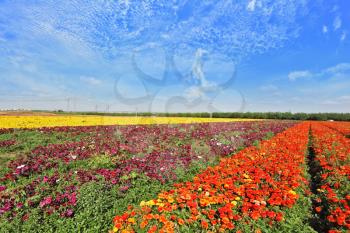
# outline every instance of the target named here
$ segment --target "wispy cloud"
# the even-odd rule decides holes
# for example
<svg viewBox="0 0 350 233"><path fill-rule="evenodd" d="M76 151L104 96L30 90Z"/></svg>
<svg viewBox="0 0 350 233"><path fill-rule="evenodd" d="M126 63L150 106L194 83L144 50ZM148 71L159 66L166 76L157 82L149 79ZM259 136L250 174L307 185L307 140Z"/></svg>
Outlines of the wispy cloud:
<svg viewBox="0 0 350 233"><path fill-rule="evenodd" d="M267 85L264 85L259 87L260 90L266 92L274 92L279 90L280 89L276 86L271 84Z"/></svg>
<svg viewBox="0 0 350 233"><path fill-rule="evenodd" d="M337 73L350 71L350 63L340 63L336 65L325 69L321 72L323 73L328 73L335 74Z"/></svg>
<svg viewBox="0 0 350 233"><path fill-rule="evenodd" d="M98 79L94 77L88 76L81 76L80 79L81 81L93 86L99 85L101 84L101 80Z"/></svg>
<svg viewBox="0 0 350 233"><path fill-rule="evenodd" d="M350 95L343 95L345 96L341 96L337 99L339 100L347 103L350 103Z"/></svg>
<svg viewBox="0 0 350 233"><path fill-rule="evenodd" d="M344 96L340 96L332 99L325 100L321 103L323 104L328 105L339 105L350 104L350 96L348 95L342 95Z"/></svg>
<svg viewBox="0 0 350 233"><path fill-rule="evenodd" d="M288 78L289 80L294 81L298 79L306 78L310 78L312 75L312 73L311 72L307 70L302 70L304 71L295 71L291 72L288 74Z"/></svg>
<svg viewBox="0 0 350 233"><path fill-rule="evenodd" d="M346 39L347 35L347 34L344 30L341 35L340 40L343 41Z"/></svg>
<svg viewBox="0 0 350 233"><path fill-rule="evenodd" d="M57 4L55 0L39 1L0 1L0 71L0 80L6 79L8 83L24 92L39 93L43 96L54 94L67 99L67 93L73 93L79 96L86 94L85 89L90 87L96 99L110 98L115 101L113 83L115 77L124 76L125 86L120 89L130 96L140 94L130 77L147 84L151 93L171 89L171 85L183 85L176 91L169 91L161 97L167 98L180 93L193 98L208 96L219 89L221 81L229 79L233 73L231 68L242 62L251 59L259 63L260 56L254 55L275 51L283 53L292 47L285 45L306 33L312 36L307 36L306 40L322 33L331 33L335 29L336 39L346 41L346 23L340 8L336 10L331 19L320 20L311 31L306 18L313 9L309 9L311 0L302 0L298 1L282 0L267 1L261 0L229 1L189 1L185 0L175 1L164 0L116 1L93 1L71 0ZM345 73L347 68L346 63L318 71L298 70L289 73L288 79L301 81L288 86L303 85L302 79L314 80L308 77L333 76ZM132 65L132 54L138 49L148 45L149 49L136 52L136 61L144 74L161 79L166 76L181 81L156 84L143 80ZM284 84L287 79L279 83L252 88L259 95L272 98L272 94L285 93ZM206 60L193 65L196 53L204 48L210 56L222 58L228 64L226 68L219 62L213 65ZM255 73L250 80L240 76L233 85L250 86L261 77ZM286 67L275 67L265 71L273 76L278 69L288 72ZM192 72L191 83L181 77L189 77ZM333 42L331 36L327 34L328 42ZM281 106L287 104L281 99ZM180 69L181 62L186 64ZM232 100L226 98L227 104ZM314 46L311 42L305 45Z"/></svg>
<svg viewBox="0 0 350 233"><path fill-rule="evenodd" d="M255 9L256 4L256 0L250 0L250 1L247 6L247 10L252 11L256 10Z"/></svg>
<svg viewBox="0 0 350 233"><path fill-rule="evenodd" d="M298 79L309 78L317 77L330 76L337 76L337 75L350 72L350 63L340 63L335 65L321 70L317 72L312 72L307 70L297 71L290 72L288 75L288 79L291 81L294 81Z"/></svg>
<svg viewBox="0 0 350 233"><path fill-rule="evenodd" d="M322 30L323 33L327 33L328 31L328 27L325 25L323 25Z"/></svg>
<svg viewBox="0 0 350 233"><path fill-rule="evenodd" d="M342 24L342 21L339 15L337 16L336 16L333 22L333 27L334 31L335 31L341 28Z"/></svg>

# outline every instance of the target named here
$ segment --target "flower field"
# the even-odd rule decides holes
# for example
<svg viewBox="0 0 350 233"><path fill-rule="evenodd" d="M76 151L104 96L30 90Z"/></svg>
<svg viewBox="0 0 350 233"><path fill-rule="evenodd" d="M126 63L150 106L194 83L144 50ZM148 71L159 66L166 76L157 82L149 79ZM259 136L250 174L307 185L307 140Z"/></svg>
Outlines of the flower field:
<svg viewBox="0 0 350 233"><path fill-rule="evenodd" d="M248 119L240 119L218 118L206 118L184 117L126 117L104 116L75 116L69 115L43 116L37 115L39 116L0 116L0 128L37 128L41 127L68 126L85 126L108 125L135 125L140 124L144 125L153 124L173 124L196 123L223 122L246 121L251 121Z"/></svg>
<svg viewBox="0 0 350 233"><path fill-rule="evenodd" d="M183 122L177 122L173 119L156 124L145 123L137 124L132 117L128 126L107 121L100 124L96 121L80 123L74 122L65 126L49 126L65 124L49 120L50 116L46 120L29 122L0 129L0 232L198 232L348 232L350 224L349 214L350 190L349 132L350 123L326 122L260 121L241 121L203 122L191 123L194 119L182 118ZM167 124L173 121L179 124Z"/></svg>

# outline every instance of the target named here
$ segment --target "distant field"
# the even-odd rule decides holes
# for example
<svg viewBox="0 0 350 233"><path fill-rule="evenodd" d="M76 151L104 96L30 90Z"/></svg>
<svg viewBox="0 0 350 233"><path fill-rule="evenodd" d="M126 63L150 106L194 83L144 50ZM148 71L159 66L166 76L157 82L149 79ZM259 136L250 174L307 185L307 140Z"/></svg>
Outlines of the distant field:
<svg viewBox="0 0 350 233"><path fill-rule="evenodd" d="M27 115L0 115L0 128L38 128L43 127L66 126L85 126L108 125L135 125L140 124L144 125L155 124L173 124L196 123L224 122L251 121L253 119L239 119L217 118L206 118L184 117L124 117L120 116L116 117L112 116L94 116L62 115L43 115L39 114Z"/></svg>

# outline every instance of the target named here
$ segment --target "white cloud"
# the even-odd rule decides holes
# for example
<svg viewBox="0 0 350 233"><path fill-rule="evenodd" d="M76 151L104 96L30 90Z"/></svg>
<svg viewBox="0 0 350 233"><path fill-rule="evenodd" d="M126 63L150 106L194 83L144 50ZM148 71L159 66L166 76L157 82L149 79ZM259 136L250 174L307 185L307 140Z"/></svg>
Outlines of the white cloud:
<svg viewBox="0 0 350 233"><path fill-rule="evenodd" d="M346 31L345 33L344 31L341 36L340 40L343 41L346 39L347 35Z"/></svg>
<svg viewBox="0 0 350 233"><path fill-rule="evenodd" d="M333 22L333 27L335 31L339 29L339 27L340 29L342 25L342 21L339 16L336 16L336 17Z"/></svg>
<svg viewBox="0 0 350 233"><path fill-rule="evenodd" d="M301 78L321 77L329 76L334 77L343 76L349 72L350 72L350 63L339 63L339 64L326 68L318 72L316 72L314 73L307 70L299 71L295 71L291 72L288 74L288 78L290 81L294 81Z"/></svg>
<svg viewBox="0 0 350 233"><path fill-rule="evenodd" d="M337 99L343 102L350 103L350 96L348 95L343 95L345 96L341 96Z"/></svg>
<svg viewBox="0 0 350 233"><path fill-rule="evenodd" d="M336 65L328 68L324 70L323 74L324 73L329 73L334 74L343 72L350 71L350 63L340 63Z"/></svg>
<svg viewBox="0 0 350 233"><path fill-rule="evenodd" d="M99 85L101 84L101 80L99 80L93 77L87 76L81 76L80 79L81 81L93 86Z"/></svg>
<svg viewBox="0 0 350 233"><path fill-rule="evenodd" d="M327 33L328 31L328 27L325 25L323 25L322 30L323 33Z"/></svg>
<svg viewBox="0 0 350 233"><path fill-rule="evenodd" d="M202 97L204 97L205 93L204 92L200 87L196 86L193 86L189 88L185 91L185 96L189 99L194 99Z"/></svg>
<svg viewBox="0 0 350 233"><path fill-rule="evenodd" d="M336 101L332 100L326 100L321 103L324 105L335 105L340 104Z"/></svg>
<svg viewBox="0 0 350 233"><path fill-rule="evenodd" d="M331 11L333 13L338 11L339 10L339 6L338 5L334 5Z"/></svg>
<svg viewBox="0 0 350 233"><path fill-rule="evenodd" d="M301 78L308 78L312 76L312 73L309 71L305 70L303 71L294 71L289 73L288 76L289 80L293 81Z"/></svg>
<svg viewBox="0 0 350 233"><path fill-rule="evenodd" d="M259 87L261 88L258 88L262 91L267 92L275 92L279 90L279 88L277 86L273 85L269 84L271 85L264 85Z"/></svg>
<svg viewBox="0 0 350 233"><path fill-rule="evenodd" d="M252 0L248 3L247 8L247 10L252 11L256 10L255 9L256 4L256 0Z"/></svg>
<svg viewBox="0 0 350 233"><path fill-rule="evenodd" d="M341 96L336 98L323 101L322 104L329 105L337 105L346 104L350 103L350 96L348 95L343 95L345 96Z"/></svg>

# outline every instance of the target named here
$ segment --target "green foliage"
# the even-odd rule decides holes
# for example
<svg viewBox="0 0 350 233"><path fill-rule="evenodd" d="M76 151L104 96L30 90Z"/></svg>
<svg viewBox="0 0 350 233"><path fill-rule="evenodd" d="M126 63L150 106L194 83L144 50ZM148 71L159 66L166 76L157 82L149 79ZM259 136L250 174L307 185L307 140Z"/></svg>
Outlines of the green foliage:
<svg viewBox="0 0 350 233"><path fill-rule="evenodd" d="M216 112L212 113L212 118L239 118L262 119L269 119L292 120L312 120L323 121L327 120L344 121L350 121L350 113L302 113L280 112ZM172 117L203 117L207 118L210 117L210 113L206 112L196 113L155 113L149 112L129 113L112 113L90 112L54 112L61 114L68 114L91 115L114 116L149 116Z"/></svg>

